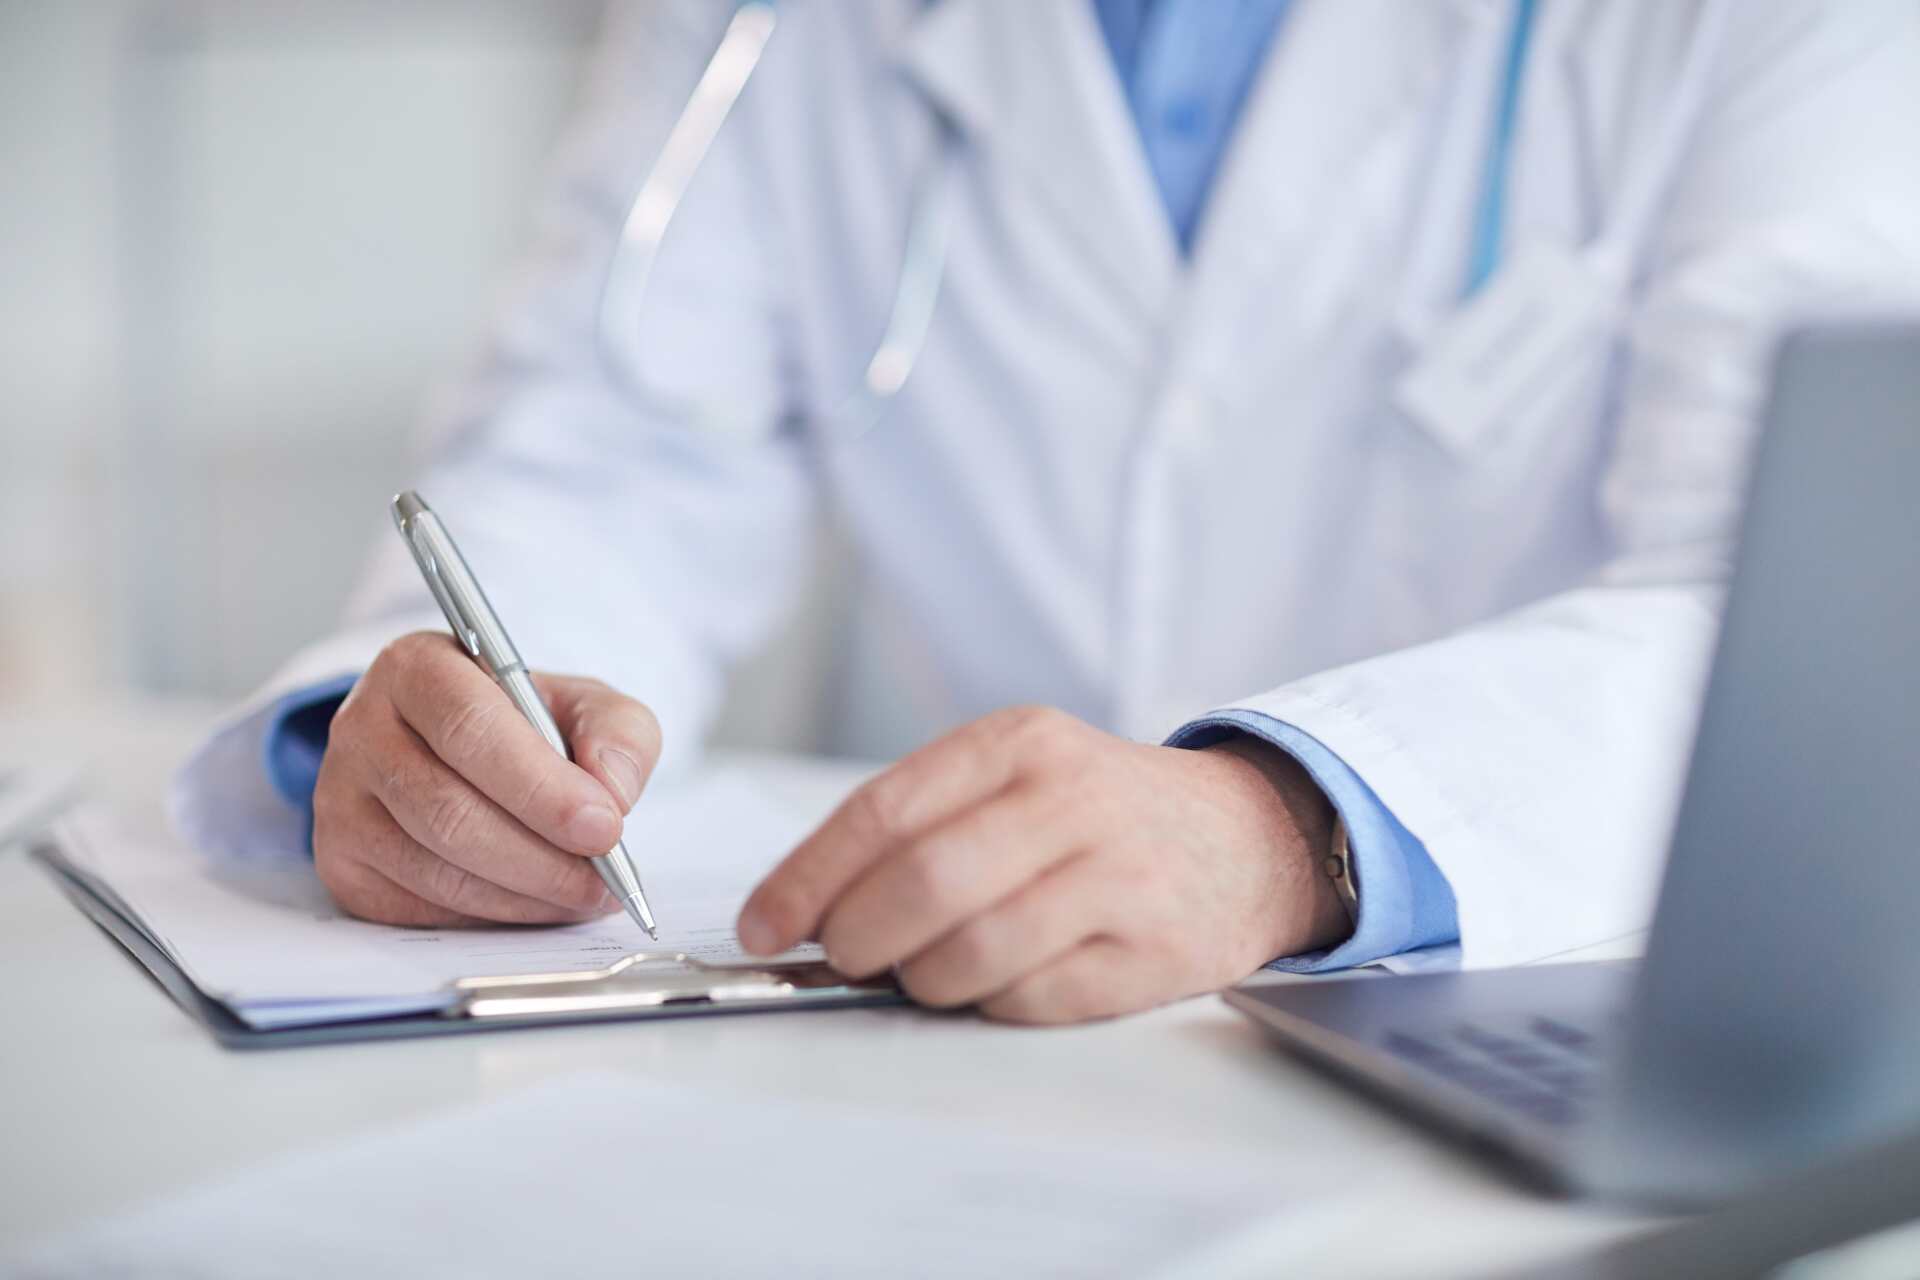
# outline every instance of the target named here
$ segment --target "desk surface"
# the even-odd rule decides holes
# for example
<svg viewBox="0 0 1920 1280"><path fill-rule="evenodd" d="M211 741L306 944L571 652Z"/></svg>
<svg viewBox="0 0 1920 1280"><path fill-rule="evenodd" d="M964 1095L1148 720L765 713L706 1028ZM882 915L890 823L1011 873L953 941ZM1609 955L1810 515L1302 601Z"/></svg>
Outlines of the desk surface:
<svg viewBox="0 0 1920 1280"><path fill-rule="evenodd" d="M1565 1252L1632 1228L1634 1221L1526 1195L1458 1152L1273 1052L1255 1029L1210 996L1104 1025L1028 1030L912 1010L873 1010L616 1025L250 1053L223 1051L63 897L17 846L0 852L0 1110L7 1192L0 1200L0 1253L193 1182L214 1178L322 1139L375 1130L584 1067L606 1068L783 1098L832 1100L1021 1133L1127 1141L1183 1160L1226 1149L1271 1166L1276 1209L1312 1191L1315 1196L1260 1243L1267 1264L1362 1275L1470 1275ZM0 759L92 760L97 790L120 804L152 810L171 769L211 719L205 707L161 705L87 710L83 715L0 715ZM819 788L835 775L804 766L775 769L779 786Z"/></svg>

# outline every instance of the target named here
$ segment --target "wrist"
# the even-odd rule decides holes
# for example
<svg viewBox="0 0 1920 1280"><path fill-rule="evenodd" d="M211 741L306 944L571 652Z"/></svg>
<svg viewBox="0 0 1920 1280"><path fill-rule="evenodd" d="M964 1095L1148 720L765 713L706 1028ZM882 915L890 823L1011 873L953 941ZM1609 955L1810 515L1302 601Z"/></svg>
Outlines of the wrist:
<svg viewBox="0 0 1920 1280"><path fill-rule="evenodd" d="M1250 820L1256 848L1272 870L1272 891L1258 907L1272 927L1265 935L1267 949L1256 963L1334 946L1352 933L1353 920L1327 865L1333 852L1336 811L1326 794L1292 755L1261 740L1243 734L1203 749L1203 753L1221 758L1229 767L1241 811Z"/></svg>

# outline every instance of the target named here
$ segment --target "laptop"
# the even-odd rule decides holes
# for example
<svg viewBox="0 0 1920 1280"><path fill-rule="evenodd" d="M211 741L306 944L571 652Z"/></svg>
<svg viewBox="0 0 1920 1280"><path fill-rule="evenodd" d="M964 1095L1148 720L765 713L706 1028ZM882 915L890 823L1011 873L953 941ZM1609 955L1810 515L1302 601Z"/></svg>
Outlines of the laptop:
<svg viewBox="0 0 1920 1280"><path fill-rule="evenodd" d="M1796 330L1779 347L1728 604L1645 959L1237 987L1224 997L1289 1049L1506 1159L1530 1178L1557 1190L1680 1207L1711 1203L1855 1147L1920 1128L1920 323L1861 323Z"/></svg>

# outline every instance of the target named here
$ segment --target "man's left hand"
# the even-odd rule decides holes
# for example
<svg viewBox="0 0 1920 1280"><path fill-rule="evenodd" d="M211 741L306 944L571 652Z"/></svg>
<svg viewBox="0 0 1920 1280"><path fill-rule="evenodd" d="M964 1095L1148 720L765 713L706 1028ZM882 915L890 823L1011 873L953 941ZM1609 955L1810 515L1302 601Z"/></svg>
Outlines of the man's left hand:
<svg viewBox="0 0 1920 1280"><path fill-rule="evenodd" d="M1329 845L1332 809L1292 757L1248 737L1200 751L1143 745L1106 734L1052 708L1014 708L988 715L919 750L857 790L755 890L739 919L741 943L756 954L774 954L810 937L822 943L834 968L855 979L894 969L906 991L925 1005L977 1005L990 1016L1018 1022L1063 1022L1117 1015L1230 984L1276 957L1328 946L1349 932L1347 917L1321 864Z"/></svg>

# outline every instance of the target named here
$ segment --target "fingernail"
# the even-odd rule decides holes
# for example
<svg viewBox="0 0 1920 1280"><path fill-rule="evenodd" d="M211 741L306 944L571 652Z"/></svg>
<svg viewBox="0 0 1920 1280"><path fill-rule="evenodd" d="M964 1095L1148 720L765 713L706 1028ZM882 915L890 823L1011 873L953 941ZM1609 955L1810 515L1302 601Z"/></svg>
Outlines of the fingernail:
<svg viewBox="0 0 1920 1280"><path fill-rule="evenodd" d="M778 948L778 940L771 924L763 919L755 910L749 909L743 912L738 922L737 931L742 947L751 954L771 954Z"/></svg>
<svg viewBox="0 0 1920 1280"><path fill-rule="evenodd" d="M595 804L578 810L567 825L568 839L579 848L606 850L619 840L621 828L620 817L610 807Z"/></svg>
<svg viewBox="0 0 1920 1280"><path fill-rule="evenodd" d="M626 753L615 748L605 748L598 752L598 760L603 770L613 784L624 809L630 812L637 801L643 785L641 771L636 761Z"/></svg>

